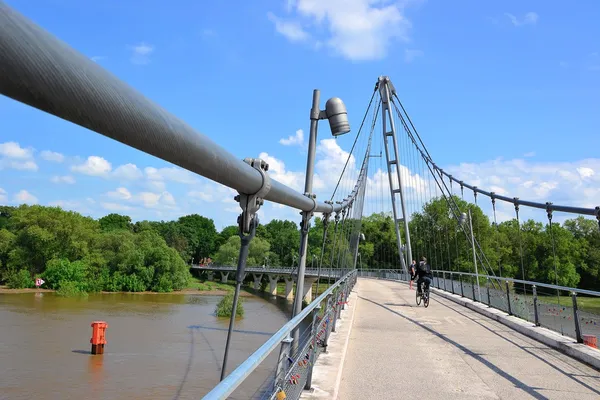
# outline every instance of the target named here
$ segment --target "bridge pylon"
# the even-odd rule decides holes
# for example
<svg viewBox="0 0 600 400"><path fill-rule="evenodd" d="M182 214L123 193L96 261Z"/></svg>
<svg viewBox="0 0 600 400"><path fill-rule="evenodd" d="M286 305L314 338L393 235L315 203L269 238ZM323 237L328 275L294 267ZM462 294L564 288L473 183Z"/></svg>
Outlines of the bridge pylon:
<svg viewBox="0 0 600 400"><path fill-rule="evenodd" d="M383 136L391 199L398 251L400 258L402 268L404 273L408 273L407 264L411 262L412 255L408 217L406 211L404 191L403 183L400 170L400 163L398 145L395 125L391 106L392 98L396 91L389 77L381 75L378 79L377 86L380 94L381 102ZM402 219L404 221L404 229L406 237L406 247L408 258L405 258L399 224ZM396 205L397 199L397 195L399 195L403 219L398 218L398 213ZM397 178L398 186L394 185L393 173Z"/></svg>

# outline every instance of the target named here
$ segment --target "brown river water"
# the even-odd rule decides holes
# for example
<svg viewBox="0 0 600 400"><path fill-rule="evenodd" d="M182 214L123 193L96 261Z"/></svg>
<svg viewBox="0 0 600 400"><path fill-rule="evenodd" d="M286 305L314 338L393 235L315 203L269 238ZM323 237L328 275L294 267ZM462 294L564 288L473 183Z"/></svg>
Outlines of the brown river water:
<svg viewBox="0 0 600 400"><path fill-rule="evenodd" d="M22 294L0 294L0 399L34 399L38 400L89 399L174 399L199 399L218 383L225 344L228 320L214 317L215 306L222 296L179 294L95 294L85 298L63 298L51 293L26 293ZM245 317L237 320L231 346L227 369L229 373L250 355L286 322L289 314L289 303L279 298L251 296L244 299ZM255 396L257 390L273 370L278 354L272 354L230 398L235 399L248 399ZM90 355L91 323L94 319L108 322L104 355Z"/></svg>

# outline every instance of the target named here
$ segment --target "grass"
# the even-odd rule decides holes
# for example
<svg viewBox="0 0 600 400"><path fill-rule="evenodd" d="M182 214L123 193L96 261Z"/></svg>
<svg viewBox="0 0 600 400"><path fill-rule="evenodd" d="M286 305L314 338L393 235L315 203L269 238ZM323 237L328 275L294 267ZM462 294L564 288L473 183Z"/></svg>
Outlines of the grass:
<svg viewBox="0 0 600 400"><path fill-rule="evenodd" d="M231 284L212 281L205 281L194 277L188 289L191 289L201 291L208 291L206 292L215 291L233 291L234 287Z"/></svg>
<svg viewBox="0 0 600 400"><path fill-rule="evenodd" d="M312 286L312 290L313 296L317 293L317 287L318 289L319 296L321 294L331 286L331 285L325 282L318 282L320 283L315 282ZM284 282L278 282L277 289L277 294L283 296L285 296L286 283ZM295 283L293 283L293 290L295 291L296 287Z"/></svg>
<svg viewBox="0 0 600 400"><path fill-rule="evenodd" d="M216 307L215 312L218 317L231 317L233 309L233 304L234 304L233 300L234 296L233 292L229 292L223 297ZM240 297L237 302L236 315L238 317L244 317L244 310L242 298Z"/></svg>

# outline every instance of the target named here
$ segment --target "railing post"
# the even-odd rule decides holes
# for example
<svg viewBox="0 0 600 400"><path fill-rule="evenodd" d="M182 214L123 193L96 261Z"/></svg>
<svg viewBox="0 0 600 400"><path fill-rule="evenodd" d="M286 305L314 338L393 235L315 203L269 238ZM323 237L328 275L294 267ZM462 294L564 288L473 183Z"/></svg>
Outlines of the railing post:
<svg viewBox="0 0 600 400"><path fill-rule="evenodd" d="M473 301L476 302L477 302L476 293L476 284L473 284L472 287L473 297ZM474 278L477 279L477 278L478 277ZM478 282L477 283L478 285Z"/></svg>
<svg viewBox="0 0 600 400"><path fill-rule="evenodd" d="M491 307L490 287L490 281L489 276L486 280L487 294L487 303L488 307Z"/></svg>
<svg viewBox="0 0 600 400"><path fill-rule="evenodd" d="M332 324L332 330L326 329L325 334L325 336L323 340L323 351L325 352L327 351L328 341L330 333L330 332L334 332L333 328L334 326L334 316L332 312L331 311L335 312L335 310L332 306L332 300L334 300L334 297L332 293L328 298L327 301L327 307L323 317L325 319L329 318L328 324Z"/></svg>
<svg viewBox="0 0 600 400"><path fill-rule="evenodd" d="M464 297L464 290L462 278L462 275L459 274L459 277L461 289L461 297Z"/></svg>
<svg viewBox="0 0 600 400"><path fill-rule="evenodd" d="M341 288L339 288L338 293L334 296L333 313L333 317L332 332L336 332L336 324L338 316L339 305L338 305L340 297Z"/></svg>
<svg viewBox="0 0 600 400"><path fill-rule="evenodd" d="M442 272L442 277L444 285L444 291L447 291L446 284L445 272Z"/></svg>
<svg viewBox="0 0 600 400"><path fill-rule="evenodd" d="M572 291L573 313L574 320L575 326L575 330L577 343L583 343L583 339L579 320L579 316L577 300L577 293Z"/></svg>
<svg viewBox="0 0 600 400"><path fill-rule="evenodd" d="M450 278L452 289L452 294L457 294L455 293L454 284L453 274L451 271L450 274Z"/></svg>
<svg viewBox="0 0 600 400"><path fill-rule="evenodd" d="M276 371L275 373L274 386L273 391L277 390L277 388L281 386L280 384L283 378L281 376L285 377L286 371L288 370L284 366L286 362L289 362L290 358L290 354L291 346L293 339L288 332L288 336L282 340ZM292 361L290 365L294 362Z"/></svg>
<svg viewBox="0 0 600 400"><path fill-rule="evenodd" d="M540 326L538 308L538 303L537 290L535 285L533 285L532 288L533 295L534 315L535 326Z"/></svg>
<svg viewBox="0 0 600 400"><path fill-rule="evenodd" d="M512 312L510 300L510 293L509 282L507 281L505 281L506 285L507 300L508 310L508 314L511 315L512 315Z"/></svg>
<svg viewBox="0 0 600 400"><path fill-rule="evenodd" d="M319 328L320 322L318 324L317 322L319 311L321 310L321 306L319 304L313 311L313 316L311 330L311 346L309 352L308 368L307 375L307 380L304 389L309 390L312 384L312 378L313 366L315 361L316 347L316 335Z"/></svg>

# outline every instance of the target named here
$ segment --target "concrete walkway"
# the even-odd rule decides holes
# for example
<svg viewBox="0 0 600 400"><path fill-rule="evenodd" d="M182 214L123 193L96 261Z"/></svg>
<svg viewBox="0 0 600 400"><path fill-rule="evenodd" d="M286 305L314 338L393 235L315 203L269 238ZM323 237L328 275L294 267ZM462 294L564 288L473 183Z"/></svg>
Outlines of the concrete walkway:
<svg viewBox="0 0 600 400"><path fill-rule="evenodd" d="M429 307L416 306L415 292L402 283L360 278L355 288L358 296L350 340L344 364L338 398L343 400L362 399L563 399L600 399L600 372L538 342L448 300L432 295Z"/></svg>

